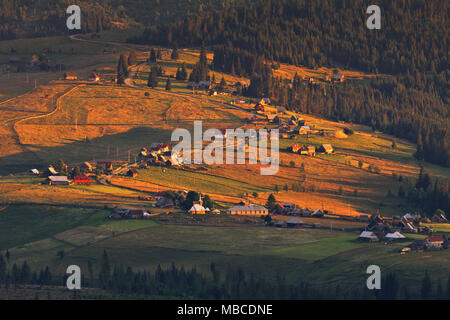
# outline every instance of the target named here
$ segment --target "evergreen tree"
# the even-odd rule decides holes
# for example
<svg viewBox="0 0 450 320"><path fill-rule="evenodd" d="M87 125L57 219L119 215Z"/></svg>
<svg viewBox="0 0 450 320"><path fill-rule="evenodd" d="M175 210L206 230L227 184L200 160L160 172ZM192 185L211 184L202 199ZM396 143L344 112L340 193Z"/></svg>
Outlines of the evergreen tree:
<svg viewBox="0 0 450 320"><path fill-rule="evenodd" d="M121 85L125 83L125 80L128 76L128 60L125 54L121 54L119 59L117 71L117 82L120 86Z"/></svg>
<svg viewBox="0 0 450 320"><path fill-rule="evenodd" d="M171 89L171 80L172 79L168 78L166 84L165 90L168 91L172 90Z"/></svg>
<svg viewBox="0 0 450 320"><path fill-rule="evenodd" d="M149 74L148 80L148 84L147 82L148 87L155 88L158 86L158 78L157 71L152 68L152 69Z"/></svg>
<svg viewBox="0 0 450 320"><path fill-rule="evenodd" d="M173 60L177 60L179 59L179 55L178 48L175 46L172 51L171 55L171 59Z"/></svg>
<svg viewBox="0 0 450 320"><path fill-rule="evenodd" d="M154 48L151 49L150 58L150 62L157 62L157 57L156 52Z"/></svg>
<svg viewBox="0 0 450 320"><path fill-rule="evenodd" d="M100 272L98 278L100 287L105 289L109 286L109 282L111 278L111 269L108 256L106 250L104 250L101 261L101 267Z"/></svg>
<svg viewBox="0 0 450 320"><path fill-rule="evenodd" d="M266 207L269 211L273 211L274 210L277 203L275 196L272 194L270 194L266 203Z"/></svg>
<svg viewBox="0 0 450 320"><path fill-rule="evenodd" d="M431 280L429 276L427 270L422 281L421 290L421 298L425 300L431 298L432 292L432 285Z"/></svg>

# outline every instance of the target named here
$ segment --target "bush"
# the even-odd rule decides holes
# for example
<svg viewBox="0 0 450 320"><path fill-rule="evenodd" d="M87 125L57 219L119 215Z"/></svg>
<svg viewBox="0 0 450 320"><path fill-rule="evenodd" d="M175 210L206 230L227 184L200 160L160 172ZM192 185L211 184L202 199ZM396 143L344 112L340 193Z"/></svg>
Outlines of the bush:
<svg viewBox="0 0 450 320"><path fill-rule="evenodd" d="M351 129L346 127L344 129L344 133L347 135L353 135L354 133L355 132Z"/></svg>

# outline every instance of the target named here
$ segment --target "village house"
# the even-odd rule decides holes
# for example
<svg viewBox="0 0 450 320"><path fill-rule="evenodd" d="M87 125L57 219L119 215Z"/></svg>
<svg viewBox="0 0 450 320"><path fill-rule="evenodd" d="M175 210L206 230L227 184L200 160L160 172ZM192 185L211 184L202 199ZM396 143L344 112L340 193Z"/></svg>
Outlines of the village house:
<svg viewBox="0 0 450 320"><path fill-rule="evenodd" d="M276 114L267 114L266 117L267 121L273 123L278 122L279 120Z"/></svg>
<svg viewBox="0 0 450 320"><path fill-rule="evenodd" d="M263 98L259 99L257 103L263 106L268 105L270 105L271 102L269 98Z"/></svg>
<svg viewBox="0 0 450 320"><path fill-rule="evenodd" d="M168 144L160 143L152 143L149 150L157 152L159 154L160 154L171 151L170 150L170 146Z"/></svg>
<svg viewBox="0 0 450 320"><path fill-rule="evenodd" d="M291 146L291 151L294 153L299 153L299 152L302 148L302 146L297 144Z"/></svg>
<svg viewBox="0 0 450 320"><path fill-rule="evenodd" d="M298 134L301 135L305 135L309 134L311 130L309 126L301 126L298 130Z"/></svg>
<svg viewBox="0 0 450 320"><path fill-rule="evenodd" d="M293 217L286 221L286 226L289 228L295 228L303 226L305 224L304 221L301 220L295 217Z"/></svg>
<svg viewBox="0 0 450 320"><path fill-rule="evenodd" d="M132 168L127 171L127 176L130 177L134 178L138 176L138 171L134 168Z"/></svg>
<svg viewBox="0 0 450 320"><path fill-rule="evenodd" d="M370 231L363 231L359 236L358 240L362 241L366 241L373 242L379 241L379 239L375 234L374 232Z"/></svg>
<svg viewBox="0 0 450 320"><path fill-rule="evenodd" d="M80 169L81 171L92 172L93 168L93 166L88 162L84 162L80 165Z"/></svg>
<svg viewBox="0 0 450 320"><path fill-rule="evenodd" d="M287 113L287 109L285 107L281 106L282 107L277 108L277 113Z"/></svg>
<svg viewBox="0 0 450 320"><path fill-rule="evenodd" d="M75 176L73 180L75 185L91 185L91 181L92 182L90 177L86 176L82 175L84 176Z"/></svg>
<svg viewBox="0 0 450 320"><path fill-rule="evenodd" d="M67 176L49 176L46 181L45 183L49 185L69 185L69 181Z"/></svg>
<svg viewBox="0 0 450 320"><path fill-rule="evenodd" d="M64 74L64 79L67 80L76 80L78 79L78 75L76 73L72 72L67 72L65 73Z"/></svg>
<svg viewBox="0 0 450 320"><path fill-rule="evenodd" d="M246 206L242 205L235 206L231 207L227 210L227 213L233 215L252 215L257 216L268 215L270 211L266 208L260 205L251 204Z"/></svg>
<svg viewBox="0 0 450 320"><path fill-rule="evenodd" d="M97 73L93 72L89 77L89 81L97 82L100 81L100 77Z"/></svg>
<svg viewBox="0 0 450 320"><path fill-rule="evenodd" d="M313 156L317 155L316 154L316 150L315 146L308 146L306 147L308 155Z"/></svg>
<svg viewBox="0 0 450 320"><path fill-rule="evenodd" d="M53 166L49 166L46 173L48 177L49 176L57 176L58 174L58 173Z"/></svg>
<svg viewBox="0 0 450 320"><path fill-rule="evenodd" d="M406 237L399 232L397 231L396 231L392 233L388 233L383 237L386 239L390 241L405 239Z"/></svg>
<svg viewBox="0 0 450 320"><path fill-rule="evenodd" d="M105 169L107 171L112 171L113 169L113 162L109 161L98 161L96 165L98 166L96 167L101 167Z"/></svg>
<svg viewBox="0 0 450 320"><path fill-rule="evenodd" d="M425 245L427 249L441 249L444 243L444 239L443 236L437 235L439 236L429 236L425 241Z"/></svg>
<svg viewBox="0 0 450 320"><path fill-rule="evenodd" d="M173 200L166 197L162 197L159 199L158 200L156 204L156 207L165 208L170 208L174 207L174 202Z"/></svg>
<svg viewBox="0 0 450 320"><path fill-rule="evenodd" d="M260 104L256 104L254 108L255 111L259 112L263 112L265 111L264 106Z"/></svg>
<svg viewBox="0 0 450 320"><path fill-rule="evenodd" d="M331 144L322 144L320 148L320 152L322 152L328 154L332 154L334 151L333 146L332 148Z"/></svg>
<svg viewBox="0 0 450 320"><path fill-rule="evenodd" d="M332 78L332 81L336 83L340 83L344 82L344 78L345 78L343 74L339 73L335 74Z"/></svg>

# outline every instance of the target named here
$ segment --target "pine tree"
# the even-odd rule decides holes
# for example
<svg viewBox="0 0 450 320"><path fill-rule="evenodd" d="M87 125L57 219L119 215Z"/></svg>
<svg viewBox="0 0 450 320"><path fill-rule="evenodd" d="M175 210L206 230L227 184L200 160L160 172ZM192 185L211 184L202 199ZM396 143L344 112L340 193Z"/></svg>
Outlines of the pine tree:
<svg viewBox="0 0 450 320"><path fill-rule="evenodd" d="M125 80L128 76L128 60L125 54L121 54L119 59L117 71L117 83L121 85L125 83Z"/></svg>
<svg viewBox="0 0 450 320"><path fill-rule="evenodd" d="M109 286L109 282L111 277L111 269L108 256L106 250L104 250L103 255L101 261L101 269L98 277L100 286L105 289Z"/></svg>
<svg viewBox="0 0 450 320"><path fill-rule="evenodd" d="M178 48L175 46L172 51L171 58L173 60L178 60L179 58Z"/></svg>
<svg viewBox="0 0 450 320"><path fill-rule="evenodd" d="M431 280L429 276L427 270L422 281L421 290L421 298L425 300L430 298L432 293L432 285Z"/></svg>
<svg viewBox="0 0 450 320"><path fill-rule="evenodd" d="M157 57L156 52L154 48L151 49L150 58L150 62L157 62Z"/></svg>
<svg viewBox="0 0 450 320"><path fill-rule="evenodd" d="M268 211L273 211L275 208L277 202L275 196L272 194L270 194L266 203L266 207L270 210Z"/></svg>
<svg viewBox="0 0 450 320"><path fill-rule="evenodd" d="M171 89L171 80L172 79L168 78L166 84L165 90L168 91L172 90Z"/></svg>
<svg viewBox="0 0 450 320"><path fill-rule="evenodd" d="M156 88L158 85L158 80L157 71L156 71L153 69L152 69L149 74L149 76L147 86L152 88Z"/></svg>

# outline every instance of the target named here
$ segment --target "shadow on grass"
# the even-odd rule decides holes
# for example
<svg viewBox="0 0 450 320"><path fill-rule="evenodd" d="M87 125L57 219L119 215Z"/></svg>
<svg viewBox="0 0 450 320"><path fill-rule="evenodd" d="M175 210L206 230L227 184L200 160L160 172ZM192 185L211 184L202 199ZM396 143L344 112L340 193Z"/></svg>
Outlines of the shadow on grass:
<svg viewBox="0 0 450 320"><path fill-rule="evenodd" d="M67 163L71 164L103 159L104 160L127 160L129 150L132 155L136 155L140 148L147 147L154 142L165 142L170 141L171 131L167 130L144 127L137 127L126 132L112 135L108 135L90 140L89 142L81 141L73 141L60 146L51 147L30 145L24 145L28 151L2 157L0 157L0 174L3 175L15 174L28 171L33 168L44 169L51 164L56 164L60 158Z"/></svg>

